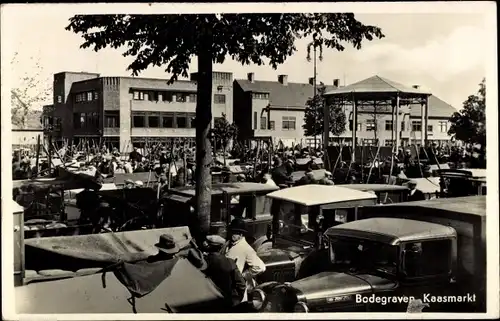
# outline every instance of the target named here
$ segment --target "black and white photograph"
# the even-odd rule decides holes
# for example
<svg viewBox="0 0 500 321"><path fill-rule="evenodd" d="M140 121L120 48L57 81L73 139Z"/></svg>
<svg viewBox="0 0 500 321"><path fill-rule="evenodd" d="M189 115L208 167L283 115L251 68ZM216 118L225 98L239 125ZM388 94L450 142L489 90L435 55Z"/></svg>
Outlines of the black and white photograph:
<svg viewBox="0 0 500 321"><path fill-rule="evenodd" d="M194 319L321 318L338 319L499 317L498 107L496 2L449 2L291 3L160 3L1 4L2 160L2 312L5 320L34 319Z"/></svg>

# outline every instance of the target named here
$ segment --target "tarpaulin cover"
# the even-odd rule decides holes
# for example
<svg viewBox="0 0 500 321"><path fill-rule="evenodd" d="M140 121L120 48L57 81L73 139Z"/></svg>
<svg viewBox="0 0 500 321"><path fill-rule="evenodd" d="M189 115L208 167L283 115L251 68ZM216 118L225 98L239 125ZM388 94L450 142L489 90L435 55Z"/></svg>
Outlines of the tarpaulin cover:
<svg viewBox="0 0 500 321"><path fill-rule="evenodd" d="M29 254L30 248L41 250L42 254L38 250L37 260L43 259L43 252L54 253L64 256L84 260L103 263L114 263L122 260L127 262L131 262L143 259L151 255L155 255L158 251L154 245L158 242L160 235L165 234L171 234L174 238L178 245L182 248L187 246L192 238L188 226L179 227L112 233L84 235L41 238L29 239L25 240L26 255L26 264L31 266Z"/></svg>
<svg viewBox="0 0 500 321"><path fill-rule="evenodd" d="M312 170L313 175L315 180L320 180L326 177L326 170L324 169L320 169L316 170ZM296 171L291 174L292 181L295 182L299 180L304 176L305 176L306 171Z"/></svg>
<svg viewBox="0 0 500 321"><path fill-rule="evenodd" d="M130 292L117 278L114 274L108 272L105 276L105 287L104 289L101 273L61 280L35 283L15 288L16 312L30 314L90 313L133 313L133 309L128 300L131 296ZM179 258L168 275L151 293L135 300L135 306L137 313L167 313L166 304L172 312L183 313L200 313L217 311L222 296L210 279L206 278L204 274L193 266L187 259Z"/></svg>
<svg viewBox="0 0 500 321"><path fill-rule="evenodd" d="M407 181L411 181L416 183L416 189L420 191L425 194L430 194L438 192L440 192L440 187L439 183L440 179L439 177L430 177L426 178L415 178ZM404 185L408 184L407 183L407 182L403 184Z"/></svg>

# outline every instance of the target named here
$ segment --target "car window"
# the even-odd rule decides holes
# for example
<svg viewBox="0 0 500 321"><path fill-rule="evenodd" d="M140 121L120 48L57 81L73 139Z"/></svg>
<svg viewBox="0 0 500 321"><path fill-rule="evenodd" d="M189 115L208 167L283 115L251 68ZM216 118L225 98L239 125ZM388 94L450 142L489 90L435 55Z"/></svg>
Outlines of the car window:
<svg viewBox="0 0 500 321"><path fill-rule="evenodd" d="M417 242L405 244L405 255L403 268L403 272L410 277L420 277L445 274L449 272L451 267L451 240L437 240L433 241ZM432 265L427 263L432 262Z"/></svg>

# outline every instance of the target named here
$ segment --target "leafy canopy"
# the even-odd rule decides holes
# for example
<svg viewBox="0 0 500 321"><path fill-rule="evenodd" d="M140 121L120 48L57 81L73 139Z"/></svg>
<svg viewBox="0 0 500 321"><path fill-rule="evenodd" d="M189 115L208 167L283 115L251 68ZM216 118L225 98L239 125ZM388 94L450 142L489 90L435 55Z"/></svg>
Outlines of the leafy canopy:
<svg viewBox="0 0 500 321"><path fill-rule="evenodd" d="M236 125L229 123L227 119L225 114L223 113L221 118L216 118L214 121L214 128L211 129L212 140L216 143L216 146L222 146L225 150L230 141L231 140L236 138L238 134L238 130Z"/></svg>
<svg viewBox="0 0 500 321"><path fill-rule="evenodd" d="M12 125L21 128L25 128L28 124L27 120L31 117L35 118L41 113L38 107L39 107L48 100L52 92L49 80L47 79L42 79L43 68L38 61L35 61L33 57L30 57L30 64L32 67L30 73L25 73L21 79L18 86L11 89L11 121ZM11 61L11 68L16 71L21 63L18 58L18 53L14 53L14 57Z"/></svg>
<svg viewBox="0 0 500 321"><path fill-rule="evenodd" d="M463 107L460 111L453 114L450 119L451 126L448 132L451 136L466 143L475 144L481 144L481 146L484 150L486 143L486 128L485 101L486 91L485 78L479 85L479 89L477 95L470 95L463 103Z"/></svg>
<svg viewBox="0 0 500 321"><path fill-rule="evenodd" d="M123 54L124 58L130 56L136 58L128 67L134 76L151 66L166 66L165 71L171 74L170 82L177 80L179 75L188 78L188 69L192 56L198 54L200 47L206 45L207 30L210 30L212 42L211 47L212 62L223 63L227 56L245 65L249 64L264 65L264 59L268 60L269 65L275 69L296 51L295 40L306 37L312 37L315 45L320 48L326 47L341 51L345 49L343 42L352 44L356 49L360 49L363 40L371 40L384 37L379 27L361 24L352 13L329 13L295 14L267 13L269 14L184 14L154 15L77 15L71 18L66 29L82 35L84 42L82 48L93 48L96 52L107 47L118 48L124 46L128 48Z"/></svg>
<svg viewBox="0 0 500 321"><path fill-rule="evenodd" d="M325 86L321 83L317 89L317 94L313 97L309 98L306 105L303 128L306 136L314 136L321 135L324 131L324 105L328 101L323 97L326 90ZM341 106L337 104L329 103L328 108L330 112L329 116L330 118L329 123L330 131L334 136L338 136L345 132L346 120L347 118L344 111Z"/></svg>

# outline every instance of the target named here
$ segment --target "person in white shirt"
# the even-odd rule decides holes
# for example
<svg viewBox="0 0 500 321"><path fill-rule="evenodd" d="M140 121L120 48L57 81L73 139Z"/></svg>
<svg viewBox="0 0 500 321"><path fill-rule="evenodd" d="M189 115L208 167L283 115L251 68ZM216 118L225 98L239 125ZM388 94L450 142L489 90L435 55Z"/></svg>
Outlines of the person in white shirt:
<svg viewBox="0 0 500 321"><path fill-rule="evenodd" d="M255 284L253 278L261 273L265 272L266 268L265 264L258 256L256 252L247 242L244 236L247 232L245 221L239 218L235 218L231 222L228 228L229 239L223 247L220 253L234 260L238 268L247 280L247 283ZM246 292L243 301L246 301L247 297L247 293Z"/></svg>

